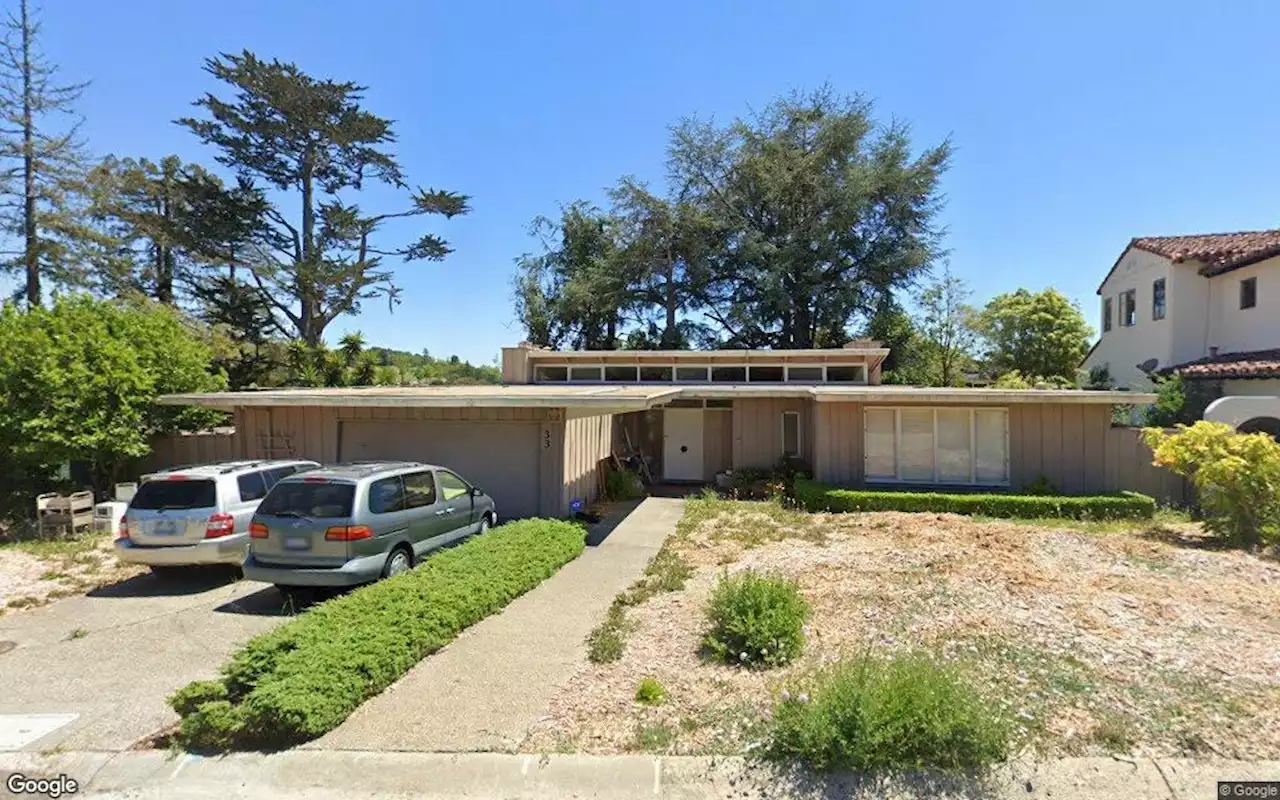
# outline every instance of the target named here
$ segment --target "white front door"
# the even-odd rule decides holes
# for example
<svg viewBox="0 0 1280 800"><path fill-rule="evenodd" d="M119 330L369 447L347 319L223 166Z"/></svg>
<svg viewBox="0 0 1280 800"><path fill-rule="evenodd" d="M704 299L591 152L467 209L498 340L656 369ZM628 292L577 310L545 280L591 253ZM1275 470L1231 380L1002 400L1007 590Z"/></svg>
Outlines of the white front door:
<svg viewBox="0 0 1280 800"><path fill-rule="evenodd" d="M703 481L703 410L691 408L669 408L664 410L663 424L664 430L663 476L666 480L685 481Z"/></svg>

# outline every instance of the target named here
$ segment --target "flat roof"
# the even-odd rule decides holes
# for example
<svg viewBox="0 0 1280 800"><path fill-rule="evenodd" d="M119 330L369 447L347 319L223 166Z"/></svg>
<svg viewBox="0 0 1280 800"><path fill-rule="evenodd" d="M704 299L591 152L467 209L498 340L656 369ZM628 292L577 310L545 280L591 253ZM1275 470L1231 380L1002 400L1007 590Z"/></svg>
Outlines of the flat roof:
<svg viewBox="0 0 1280 800"><path fill-rule="evenodd" d="M163 405L192 405L230 410L239 407L288 406L433 407L561 407L642 410L667 401L682 398L725 399L759 397L811 397L820 402L908 402L946 404L985 403L1034 403L1147 405L1155 402L1155 394L1118 391L993 389L989 388L931 388L902 386L749 384L561 385L538 385L327 388L305 388L163 395L157 401Z"/></svg>
<svg viewBox="0 0 1280 800"><path fill-rule="evenodd" d="M532 359L609 360L622 360L638 358L670 358L684 361L742 359L757 361L780 360L791 357L821 356L830 357L860 357L871 356L886 357L890 351L883 347L852 347L847 348L762 350L758 349L692 350L579 350L565 351L530 349L526 351Z"/></svg>

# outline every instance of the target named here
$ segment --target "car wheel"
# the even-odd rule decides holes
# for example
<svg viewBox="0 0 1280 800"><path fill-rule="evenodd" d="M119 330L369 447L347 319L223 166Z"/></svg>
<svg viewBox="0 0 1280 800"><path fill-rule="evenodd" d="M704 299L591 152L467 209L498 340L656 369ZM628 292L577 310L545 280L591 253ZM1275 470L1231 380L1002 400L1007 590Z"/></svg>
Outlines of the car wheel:
<svg viewBox="0 0 1280 800"><path fill-rule="evenodd" d="M383 570L382 577L391 577L409 571L412 567L412 559L407 550L400 548L396 548L390 553Z"/></svg>
<svg viewBox="0 0 1280 800"><path fill-rule="evenodd" d="M487 513L481 519L477 533L477 535L481 535L487 532L490 528L490 519Z"/></svg>

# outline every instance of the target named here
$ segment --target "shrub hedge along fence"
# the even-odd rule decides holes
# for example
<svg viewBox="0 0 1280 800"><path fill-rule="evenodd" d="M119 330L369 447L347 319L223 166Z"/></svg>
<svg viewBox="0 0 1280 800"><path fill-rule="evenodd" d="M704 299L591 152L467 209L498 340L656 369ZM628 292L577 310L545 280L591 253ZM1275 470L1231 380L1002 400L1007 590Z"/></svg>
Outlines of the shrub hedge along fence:
<svg viewBox="0 0 1280 800"><path fill-rule="evenodd" d="M335 728L364 701L383 690L423 658L445 646L465 628L503 608L515 598L539 584L581 553L585 543L584 529L570 522L533 519L513 522L431 556L413 570L318 605L283 625L251 640L222 668L222 679L193 682L168 699L182 719L176 742L191 750L276 749L311 740Z"/></svg>
<svg viewBox="0 0 1280 800"><path fill-rule="evenodd" d="M1004 494L988 494L838 489L808 480L797 480L795 486L796 501L808 511L851 512L890 511L948 513L1005 518L1063 518L1087 520L1150 519L1155 511L1155 500L1148 496L1131 492L1109 495L1081 496L1059 496Z"/></svg>

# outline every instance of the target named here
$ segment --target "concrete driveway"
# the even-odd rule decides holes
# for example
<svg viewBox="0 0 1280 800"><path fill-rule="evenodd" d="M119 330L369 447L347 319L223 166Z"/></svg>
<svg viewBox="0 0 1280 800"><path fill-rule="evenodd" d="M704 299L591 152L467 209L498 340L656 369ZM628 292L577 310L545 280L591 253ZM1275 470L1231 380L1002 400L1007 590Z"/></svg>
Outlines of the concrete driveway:
<svg viewBox="0 0 1280 800"><path fill-rule="evenodd" d="M237 645L283 621L280 595L272 586L246 581L233 581L226 571L202 571L163 581L148 573L96 590L85 596L64 599L42 608L0 616L0 746L0 750L46 750L54 747L71 750L120 751L178 720L164 702L170 693L193 679L212 678Z"/></svg>

